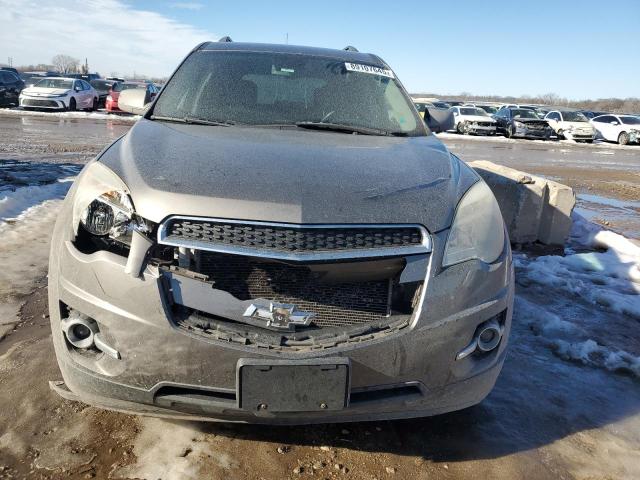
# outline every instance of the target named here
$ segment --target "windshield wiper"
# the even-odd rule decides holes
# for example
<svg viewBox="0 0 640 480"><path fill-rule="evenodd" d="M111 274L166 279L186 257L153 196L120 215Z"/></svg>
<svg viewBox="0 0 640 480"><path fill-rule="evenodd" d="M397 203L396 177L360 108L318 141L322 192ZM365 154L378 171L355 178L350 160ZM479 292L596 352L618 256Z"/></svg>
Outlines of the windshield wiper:
<svg viewBox="0 0 640 480"><path fill-rule="evenodd" d="M174 122L197 125L224 126L229 126L236 125L236 122L230 121L224 121L208 120L190 116L186 116L181 118L177 117L162 116L152 115L150 119L154 120Z"/></svg>
<svg viewBox="0 0 640 480"><path fill-rule="evenodd" d="M392 135L391 133L384 130L365 127L351 126L342 124L323 122L300 121L294 124L298 127L303 128L325 130L335 131L349 133L354 133L367 135L388 136Z"/></svg>

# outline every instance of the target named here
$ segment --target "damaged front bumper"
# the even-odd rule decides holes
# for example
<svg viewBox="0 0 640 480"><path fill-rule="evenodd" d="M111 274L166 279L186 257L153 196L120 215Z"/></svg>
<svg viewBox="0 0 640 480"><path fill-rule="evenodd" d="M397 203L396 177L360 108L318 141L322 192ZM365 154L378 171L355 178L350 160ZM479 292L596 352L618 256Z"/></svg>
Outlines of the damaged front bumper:
<svg viewBox="0 0 640 480"><path fill-rule="evenodd" d="M513 299L513 268L507 239L500 259L489 265L473 260L443 269L439 267L448 232L433 234L433 249L426 260L426 278L420 301L413 314L385 324L360 326L324 335L286 335L279 345L266 334L254 335L209 315L229 305L231 315L244 310L230 294L164 265L146 265L139 276L128 268L126 256L107 251L84 253L58 229L54 236L49 278L49 301L54 344L64 382L52 382L51 387L64 397L115 410L168 417L260 423L297 424L417 417L457 410L479 403L492 389L503 363L511 322ZM78 313L94 322L102 348L76 349L62 331L65 319ZM502 334L499 345L487 353L475 349L461 357L474 344L479 326L489 321L499 322Z"/></svg>

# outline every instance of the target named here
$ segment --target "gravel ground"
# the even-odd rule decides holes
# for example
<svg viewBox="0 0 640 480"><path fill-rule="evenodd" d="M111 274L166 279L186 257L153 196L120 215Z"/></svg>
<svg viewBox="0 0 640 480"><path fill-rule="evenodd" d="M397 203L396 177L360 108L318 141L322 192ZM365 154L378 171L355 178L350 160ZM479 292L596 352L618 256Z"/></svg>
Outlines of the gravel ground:
<svg viewBox="0 0 640 480"><path fill-rule="evenodd" d="M607 327L611 341L637 346L637 321L588 303L585 299L566 292L550 301L544 289L526 284L518 285L518 299L509 355L494 391L481 405L456 413L418 420L304 427L269 427L165 421L110 412L61 399L48 389L47 381L60 378L53 351L46 310L46 259L35 254L28 269L19 272L20 281L0 275L0 302L17 302L19 313L0 336L0 479L19 478L52 479L115 478L162 480L201 478L252 479L290 478L381 479L404 478L435 479L597 479L640 478L640 382L627 372L613 372L560 358L548 346L545 335L532 316L532 305L548 316L569 309L579 318L596 315ZM591 153L600 146L585 147L555 142L548 145L525 141L491 142L445 136L444 140L466 160L489 159L535 173L550 174L545 158L557 168L554 176L594 185L592 192L621 201L630 200L612 186L601 157L614 162L613 171L628 173L629 188L638 188L637 166L640 162L640 149L622 149L611 156ZM0 164L18 160L48 164L81 164L123 133L131 126L118 120L6 117L0 116ZM58 199L46 207L49 214L36 225L39 231L50 232ZM2 261L8 263L22 245L15 245L2 248ZM518 166L518 158L529 159Z"/></svg>

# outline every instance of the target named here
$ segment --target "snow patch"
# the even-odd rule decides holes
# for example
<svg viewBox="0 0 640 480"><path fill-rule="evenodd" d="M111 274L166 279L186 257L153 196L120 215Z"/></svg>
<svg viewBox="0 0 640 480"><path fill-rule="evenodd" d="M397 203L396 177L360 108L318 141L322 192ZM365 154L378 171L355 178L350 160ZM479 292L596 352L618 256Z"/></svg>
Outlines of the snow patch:
<svg viewBox="0 0 640 480"><path fill-rule="evenodd" d="M204 459L213 460L218 467L225 469L237 467L236 462L226 453L215 451L207 440L206 435L196 429L193 423L168 421L158 418L146 417L140 419L142 428L134 444L135 463L124 467L114 472L116 477L173 480L195 480L203 477L200 467Z"/></svg>
<svg viewBox="0 0 640 480"><path fill-rule="evenodd" d="M63 199L75 178L65 178L51 184L45 185L27 186L8 192L0 192L0 226L9 219L13 219L34 206L48 200L59 199Z"/></svg>
<svg viewBox="0 0 640 480"><path fill-rule="evenodd" d="M564 340L554 340L553 345L555 353L562 358L568 360L574 360L586 365L604 368L611 371L630 373L640 378L640 358L632 355L624 351L614 351L599 344L591 339L581 342L571 343Z"/></svg>

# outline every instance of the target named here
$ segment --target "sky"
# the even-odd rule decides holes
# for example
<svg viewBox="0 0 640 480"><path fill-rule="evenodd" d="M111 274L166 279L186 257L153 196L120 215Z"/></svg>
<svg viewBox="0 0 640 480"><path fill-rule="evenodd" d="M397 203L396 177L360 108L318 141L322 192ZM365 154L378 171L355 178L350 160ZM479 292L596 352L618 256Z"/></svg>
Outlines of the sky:
<svg viewBox="0 0 640 480"><path fill-rule="evenodd" d="M479 95L535 95L553 93L572 99L640 96L640 0L603 0L455 1L406 0L399 2L369 0L275 1L244 0L234 1L172 0L0 0L0 63L11 57L14 65L49 63L55 54L67 54L82 60L87 58L91 70L103 74L168 76L187 53L200 42L228 35L235 41L282 43L294 44L336 48L352 45L363 51L378 54L387 62L410 92L435 92L445 95L466 92Z"/></svg>

